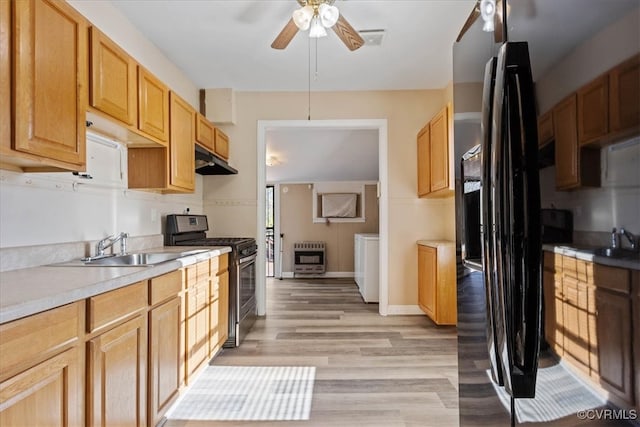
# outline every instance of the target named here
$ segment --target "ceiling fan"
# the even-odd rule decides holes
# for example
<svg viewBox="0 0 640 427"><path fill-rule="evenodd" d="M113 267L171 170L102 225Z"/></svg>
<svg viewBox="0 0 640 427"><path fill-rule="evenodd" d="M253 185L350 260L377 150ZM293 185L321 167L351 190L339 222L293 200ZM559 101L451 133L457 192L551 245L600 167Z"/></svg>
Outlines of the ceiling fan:
<svg viewBox="0 0 640 427"><path fill-rule="evenodd" d="M469 16L463 26L455 42L460 42L460 41L464 35L480 16L484 14L493 14L493 25L488 25L488 23L485 19L485 23L483 30L488 32L493 31L495 43L500 43L504 41L502 13L503 14L502 0L489 1L481 0L477 0L477 1Z"/></svg>
<svg viewBox="0 0 640 427"><path fill-rule="evenodd" d="M326 29L332 28L336 34L343 42L349 50L353 51L364 45L364 40L358 33L339 12L337 7L334 6L335 0L296 0L301 7L294 11L291 18L270 46L275 49L285 49L296 34L298 30L309 31L309 37L314 38L327 36Z"/></svg>

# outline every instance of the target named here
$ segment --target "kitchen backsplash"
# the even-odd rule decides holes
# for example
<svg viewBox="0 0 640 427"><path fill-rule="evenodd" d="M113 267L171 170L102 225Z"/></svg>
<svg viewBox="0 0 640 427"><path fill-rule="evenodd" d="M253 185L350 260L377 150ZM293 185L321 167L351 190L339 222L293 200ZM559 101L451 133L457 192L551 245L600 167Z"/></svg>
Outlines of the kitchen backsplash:
<svg viewBox="0 0 640 427"><path fill-rule="evenodd" d="M183 213L188 207L192 213L203 213L202 177L196 174L196 191L192 194L164 194L132 190L81 179L69 173L46 174L22 173L0 170L0 248L96 241L117 232L128 232L132 237L158 235L163 232L163 220L167 213Z"/></svg>
<svg viewBox="0 0 640 427"><path fill-rule="evenodd" d="M601 158L601 187L559 192L555 190L555 167L550 167L540 170L542 204L543 208L553 207L572 210L574 218L574 237L577 243L599 245L608 245L610 233L613 227L624 227L636 235L640 235L640 136L625 142L603 148Z"/></svg>
<svg viewBox="0 0 640 427"><path fill-rule="evenodd" d="M97 241L74 242L54 244L0 248L0 272L63 262L91 255L95 253L94 248ZM128 239L127 246L129 252L141 251L147 249L161 247L164 243L164 239L162 234L148 236L133 236ZM119 250L119 244L115 244L115 251Z"/></svg>

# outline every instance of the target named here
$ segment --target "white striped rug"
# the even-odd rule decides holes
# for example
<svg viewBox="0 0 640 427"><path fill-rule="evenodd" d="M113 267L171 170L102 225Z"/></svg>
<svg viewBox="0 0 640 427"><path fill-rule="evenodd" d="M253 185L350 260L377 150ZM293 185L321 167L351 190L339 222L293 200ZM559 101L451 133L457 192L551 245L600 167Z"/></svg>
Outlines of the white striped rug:
<svg viewBox="0 0 640 427"><path fill-rule="evenodd" d="M213 366L208 366L165 415L170 420L309 420L311 405L315 375L315 367L299 367Z"/></svg>
<svg viewBox="0 0 640 427"><path fill-rule="evenodd" d="M577 413L588 409L599 408L606 404L606 400L599 396L573 374L562 363L538 369L535 399L516 399L516 414L518 423L535 423L548 422L569 416L575 417ZM510 409L510 397L503 387L498 386L492 382L497 394L505 408ZM486 373L490 378L490 370Z"/></svg>

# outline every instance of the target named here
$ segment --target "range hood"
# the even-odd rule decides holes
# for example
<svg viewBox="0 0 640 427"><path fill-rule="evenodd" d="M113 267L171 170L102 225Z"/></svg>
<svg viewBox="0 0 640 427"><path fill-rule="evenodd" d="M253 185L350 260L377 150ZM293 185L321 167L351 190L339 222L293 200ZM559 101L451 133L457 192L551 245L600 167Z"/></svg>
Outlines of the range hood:
<svg viewBox="0 0 640 427"><path fill-rule="evenodd" d="M195 146L195 172L202 175L225 175L236 174L239 172L223 160L212 154L197 144Z"/></svg>

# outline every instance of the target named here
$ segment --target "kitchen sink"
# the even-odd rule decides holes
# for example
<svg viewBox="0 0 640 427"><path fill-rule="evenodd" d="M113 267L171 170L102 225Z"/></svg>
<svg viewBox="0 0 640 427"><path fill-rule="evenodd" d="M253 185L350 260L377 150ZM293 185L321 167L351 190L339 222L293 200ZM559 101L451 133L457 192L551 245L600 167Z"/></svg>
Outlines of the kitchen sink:
<svg viewBox="0 0 640 427"><path fill-rule="evenodd" d="M597 256L607 257L617 259L622 259L629 260L640 261L640 253L636 251L631 250L622 248L616 248L606 247L604 248L600 248L593 250L593 254Z"/></svg>
<svg viewBox="0 0 640 427"><path fill-rule="evenodd" d="M170 261L180 258L208 251L206 248L201 250L194 250L182 252L169 252L147 253L131 253L123 255L117 255L93 258L82 259L56 264L54 266L85 266L108 267L106 266L120 267L133 266L131 267L148 266Z"/></svg>

